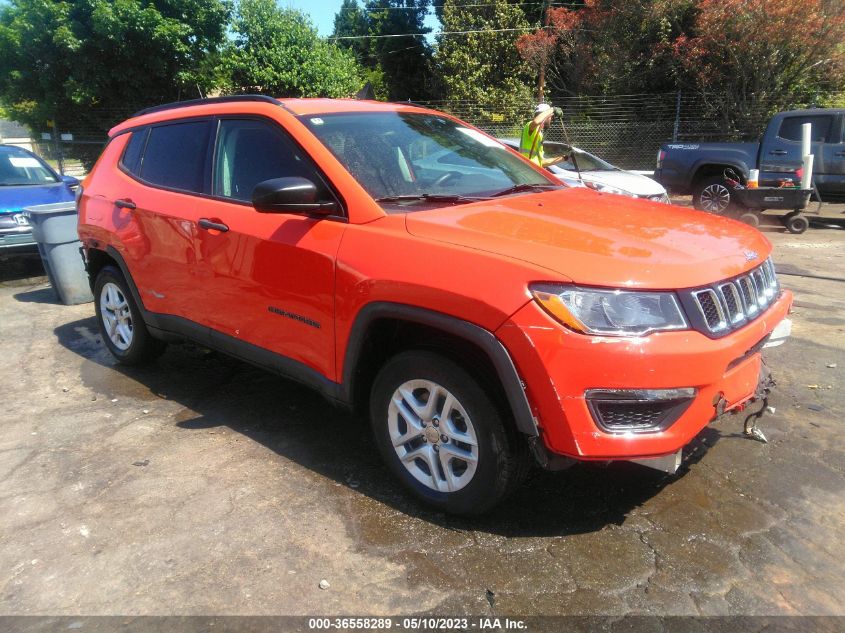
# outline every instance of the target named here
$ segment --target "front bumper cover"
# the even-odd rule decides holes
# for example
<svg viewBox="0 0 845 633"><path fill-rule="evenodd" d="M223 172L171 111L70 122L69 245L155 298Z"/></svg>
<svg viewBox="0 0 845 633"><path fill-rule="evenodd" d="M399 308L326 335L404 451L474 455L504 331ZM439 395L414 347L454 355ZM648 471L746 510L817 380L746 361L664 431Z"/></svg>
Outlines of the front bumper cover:
<svg viewBox="0 0 845 633"><path fill-rule="evenodd" d="M740 408L756 394L762 363L760 351L764 345L782 334L789 326L776 327L786 318L792 303L792 294L785 290L757 319L719 339L711 339L696 331L662 332L639 338L612 339L578 334L562 327L533 302L528 303L497 331L497 335L511 353L523 378L541 433L541 441L549 454L582 460L635 460L672 455L684 447L718 414L717 404L723 402L722 411ZM679 387L696 388L696 397L676 421L665 429L652 433L606 433L595 423L584 394L591 389L672 389Z"/></svg>

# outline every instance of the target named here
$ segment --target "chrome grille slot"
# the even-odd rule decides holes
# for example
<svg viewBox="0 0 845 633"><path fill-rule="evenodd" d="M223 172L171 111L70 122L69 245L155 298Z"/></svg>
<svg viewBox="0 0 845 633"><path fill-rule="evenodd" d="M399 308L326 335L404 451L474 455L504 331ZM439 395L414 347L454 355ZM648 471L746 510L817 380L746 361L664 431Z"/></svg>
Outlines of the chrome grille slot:
<svg viewBox="0 0 845 633"><path fill-rule="evenodd" d="M762 267L751 272L750 276L752 277L756 288L758 303L761 309L768 303L768 297L766 293L767 285L766 281L762 272Z"/></svg>
<svg viewBox="0 0 845 633"><path fill-rule="evenodd" d="M766 261L763 267L764 272L766 275L771 298L777 295L778 285L775 268L773 263L770 259Z"/></svg>
<svg viewBox="0 0 845 633"><path fill-rule="evenodd" d="M738 280L746 313L749 317L757 313L758 309L756 289L750 276L743 276Z"/></svg>
<svg viewBox="0 0 845 633"><path fill-rule="evenodd" d="M689 296L700 315L698 329L707 332L720 335L740 327L760 314L774 301L778 294L779 286L774 266L770 259L750 272L712 286L690 291Z"/></svg>
<svg viewBox="0 0 845 633"><path fill-rule="evenodd" d="M699 308L709 329L713 332L719 332L727 327L724 311L718 296L714 290L710 289L706 289L694 293Z"/></svg>
<svg viewBox="0 0 845 633"><path fill-rule="evenodd" d="M745 315L739 291L734 283L730 282L719 286L719 290L722 296L722 300L726 308L726 315L730 323L735 324L745 319Z"/></svg>

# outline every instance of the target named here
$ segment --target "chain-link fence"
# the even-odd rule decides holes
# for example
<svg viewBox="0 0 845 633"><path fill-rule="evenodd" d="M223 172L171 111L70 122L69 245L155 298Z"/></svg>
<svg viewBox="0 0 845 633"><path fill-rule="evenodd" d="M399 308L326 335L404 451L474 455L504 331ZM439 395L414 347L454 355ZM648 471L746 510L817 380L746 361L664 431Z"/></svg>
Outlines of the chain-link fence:
<svg viewBox="0 0 845 633"><path fill-rule="evenodd" d="M700 97L681 93L661 93L605 96L560 97L550 101L563 110L563 116L555 118L546 135L547 140L569 142L623 168L649 170L654 168L657 150L661 144L672 141L705 141L756 140L776 110L763 95L746 108L746 113L727 121L713 115L714 108ZM44 129L32 130L31 147L65 174L80 176L94 163L106 140L106 130L92 127L66 130L58 120L54 130L45 124ZM532 117L533 102L511 100L493 103L469 101L431 101L421 105L448 112L500 138L519 137L522 126ZM824 104L845 107L845 92L831 92L809 98L797 97L787 108L795 108ZM127 111L97 111L97 118L113 126L128 116Z"/></svg>
<svg viewBox="0 0 845 633"><path fill-rule="evenodd" d="M623 168L649 170L654 168L658 147L671 141L707 141L756 140L764 129L771 115L779 109L762 98L746 107L746 113L727 120L713 116L714 108L700 97L679 93L662 93L607 96L565 97L551 100L552 104L563 109L563 117L556 117L544 136L547 140L569 142ZM448 112L499 138L518 137L524 124L531 118L534 104L530 102L481 103L466 101L431 101L423 105ZM811 98L796 98L788 109L824 104L845 106L845 92L832 92Z"/></svg>

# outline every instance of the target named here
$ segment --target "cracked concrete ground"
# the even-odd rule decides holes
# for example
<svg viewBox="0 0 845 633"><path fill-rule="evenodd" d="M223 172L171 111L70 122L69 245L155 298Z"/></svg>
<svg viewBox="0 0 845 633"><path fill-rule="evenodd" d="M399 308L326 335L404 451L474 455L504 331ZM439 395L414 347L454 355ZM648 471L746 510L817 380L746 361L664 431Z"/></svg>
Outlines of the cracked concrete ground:
<svg viewBox="0 0 845 633"><path fill-rule="evenodd" d="M767 355L779 383L770 404L777 410L761 422L770 442L763 444L740 437L741 419L727 417L703 431L680 477L668 477L636 465L586 466L555 474L539 472L493 514L477 520L456 519L428 511L409 499L382 468L364 423L332 408L303 387L228 358L187 345L172 346L153 367L132 370L116 366L99 340L92 305L58 306L36 262L19 259L0 261L0 331L4 401L0 423L0 614L407 614L744 614L845 614L845 449L842 438L845 398L840 390L845 362L845 230L814 229L797 236L770 230L783 285L796 291L793 338Z"/></svg>

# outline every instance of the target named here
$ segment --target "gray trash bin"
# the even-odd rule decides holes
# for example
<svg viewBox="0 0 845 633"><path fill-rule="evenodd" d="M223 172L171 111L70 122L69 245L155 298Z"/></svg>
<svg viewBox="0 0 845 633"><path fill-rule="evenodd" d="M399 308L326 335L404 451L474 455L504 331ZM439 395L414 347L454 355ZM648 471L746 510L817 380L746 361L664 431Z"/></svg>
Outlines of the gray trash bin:
<svg viewBox="0 0 845 633"><path fill-rule="evenodd" d="M81 245L77 231L78 213L74 202L66 202L28 207L24 209L32 226L33 236L37 243L40 255L52 286L61 301L67 305L91 302L93 298L81 253Z"/></svg>

